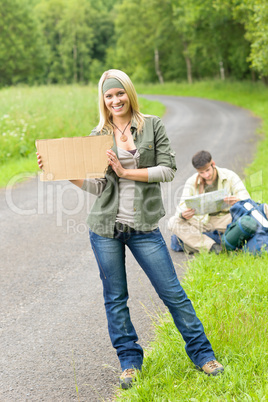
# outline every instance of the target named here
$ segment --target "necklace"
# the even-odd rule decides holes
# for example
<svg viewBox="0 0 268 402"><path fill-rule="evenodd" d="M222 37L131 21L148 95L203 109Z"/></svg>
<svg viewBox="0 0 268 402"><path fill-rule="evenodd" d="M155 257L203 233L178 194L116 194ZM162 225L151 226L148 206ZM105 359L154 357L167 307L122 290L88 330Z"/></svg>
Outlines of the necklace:
<svg viewBox="0 0 268 402"><path fill-rule="evenodd" d="M128 137L124 134L126 129L130 123L130 121L129 121L123 130L122 132L113 122L113 125L121 134L120 140L123 142L126 142L128 139Z"/></svg>

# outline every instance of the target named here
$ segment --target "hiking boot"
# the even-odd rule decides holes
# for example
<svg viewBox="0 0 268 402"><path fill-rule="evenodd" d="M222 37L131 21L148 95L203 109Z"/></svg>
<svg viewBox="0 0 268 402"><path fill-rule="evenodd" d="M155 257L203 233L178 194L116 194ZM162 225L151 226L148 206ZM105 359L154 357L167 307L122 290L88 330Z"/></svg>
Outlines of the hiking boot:
<svg viewBox="0 0 268 402"><path fill-rule="evenodd" d="M119 380L120 387L123 389L127 389L131 387L136 371L135 369L125 369L122 373Z"/></svg>
<svg viewBox="0 0 268 402"><path fill-rule="evenodd" d="M222 251L222 246L220 244L214 243L210 249L210 252L213 252L217 255L221 253Z"/></svg>
<svg viewBox="0 0 268 402"><path fill-rule="evenodd" d="M219 363L215 360L211 360L213 361L210 361L204 365L203 365L201 369L208 375L212 375L215 376L222 373L224 371L224 367Z"/></svg>

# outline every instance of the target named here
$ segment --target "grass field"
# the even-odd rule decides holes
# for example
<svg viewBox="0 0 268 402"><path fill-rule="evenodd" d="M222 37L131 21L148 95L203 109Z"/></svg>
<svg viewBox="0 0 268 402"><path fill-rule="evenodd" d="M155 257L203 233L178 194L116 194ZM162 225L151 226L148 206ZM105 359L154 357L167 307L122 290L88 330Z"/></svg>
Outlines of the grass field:
<svg viewBox="0 0 268 402"><path fill-rule="evenodd" d="M92 87L70 86L45 86L41 87L14 87L0 90L0 187L6 186L12 177L25 172L28 178L28 173L35 173L38 169L36 158L35 139L81 136L89 135L91 131L98 123L98 108L97 91L96 86ZM150 102L144 99L140 99L141 110L145 113L150 113L162 115L165 109L163 105L158 102Z"/></svg>

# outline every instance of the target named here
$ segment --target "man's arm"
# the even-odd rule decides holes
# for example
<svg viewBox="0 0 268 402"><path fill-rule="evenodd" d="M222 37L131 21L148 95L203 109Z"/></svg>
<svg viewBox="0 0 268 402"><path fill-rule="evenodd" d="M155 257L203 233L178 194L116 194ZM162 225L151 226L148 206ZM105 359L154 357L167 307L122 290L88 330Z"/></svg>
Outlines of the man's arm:
<svg viewBox="0 0 268 402"><path fill-rule="evenodd" d="M191 209L186 206L185 199L186 199L194 195L196 195L195 187L196 175L192 175L186 182L184 186L181 198L178 206L177 206L175 215L178 217L181 217L185 219L189 219L193 217L195 213L196 212L192 209Z"/></svg>
<svg viewBox="0 0 268 402"><path fill-rule="evenodd" d="M224 200L226 203L232 206L233 205L237 202L243 200L250 198L251 198L245 186L240 178L236 173L232 172L231 183L231 194L227 196Z"/></svg>

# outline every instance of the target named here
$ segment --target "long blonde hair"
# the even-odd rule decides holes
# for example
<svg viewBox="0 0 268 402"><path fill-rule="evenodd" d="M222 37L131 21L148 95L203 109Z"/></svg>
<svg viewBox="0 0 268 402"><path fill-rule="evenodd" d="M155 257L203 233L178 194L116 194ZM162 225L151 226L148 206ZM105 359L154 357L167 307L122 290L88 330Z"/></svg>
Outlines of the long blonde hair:
<svg viewBox="0 0 268 402"><path fill-rule="evenodd" d="M137 125L137 129L138 133L142 130L144 123L144 115L139 111L139 107L137 94L134 86L127 74L120 70L111 69L104 72L101 77L99 81L98 87L99 99L99 109L100 119L97 127L95 128L100 132L104 130L110 134L113 132L112 117L106 106L104 101L103 86L105 80L109 78L115 78L120 81L124 88L129 98L132 114L132 118L136 120Z"/></svg>

